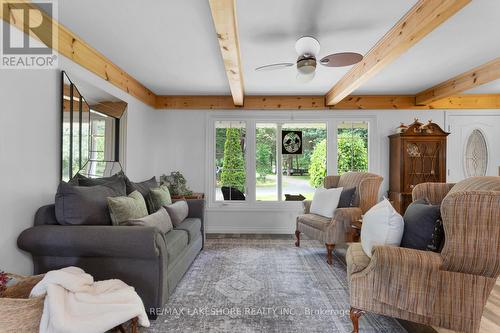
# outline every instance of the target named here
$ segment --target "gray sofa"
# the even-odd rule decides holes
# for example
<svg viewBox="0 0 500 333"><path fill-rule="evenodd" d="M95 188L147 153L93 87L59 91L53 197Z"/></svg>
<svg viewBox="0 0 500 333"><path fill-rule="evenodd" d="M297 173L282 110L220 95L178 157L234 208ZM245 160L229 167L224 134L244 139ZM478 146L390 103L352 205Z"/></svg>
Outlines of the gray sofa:
<svg viewBox="0 0 500 333"><path fill-rule="evenodd" d="M34 275L68 266L77 266L94 276L95 280L100 280L117 278L134 287L143 301L150 318L156 318L158 309L162 308L182 277L203 247L204 243L204 200L188 200L189 215L180 225L164 235L153 227L82 225L59 225L56 220L54 204L42 207L36 213L34 226L22 232L18 239L18 247L32 254L34 265Z"/></svg>

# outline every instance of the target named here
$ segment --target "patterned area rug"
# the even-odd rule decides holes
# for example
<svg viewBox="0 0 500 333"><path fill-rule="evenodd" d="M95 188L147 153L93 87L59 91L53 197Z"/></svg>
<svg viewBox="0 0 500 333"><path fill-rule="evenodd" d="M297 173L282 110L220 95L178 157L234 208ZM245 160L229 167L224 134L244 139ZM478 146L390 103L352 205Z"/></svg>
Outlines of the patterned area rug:
<svg viewBox="0 0 500 333"><path fill-rule="evenodd" d="M205 247L177 287L162 313L149 329L144 329L140 332L345 332L352 332L352 327L349 315L348 287L346 277L346 268L339 258L335 257L333 267L326 264L325 250L319 242L303 240L300 248L296 248L291 240L239 239L208 239ZM360 331L364 333L395 332L407 332L396 320L382 316L367 314L360 319Z"/></svg>

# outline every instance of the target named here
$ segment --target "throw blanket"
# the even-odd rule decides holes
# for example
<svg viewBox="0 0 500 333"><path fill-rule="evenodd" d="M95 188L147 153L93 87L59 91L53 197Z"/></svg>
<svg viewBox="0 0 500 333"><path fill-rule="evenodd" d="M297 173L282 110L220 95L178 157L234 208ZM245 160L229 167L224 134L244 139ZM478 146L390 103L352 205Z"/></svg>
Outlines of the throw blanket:
<svg viewBox="0 0 500 333"><path fill-rule="evenodd" d="M95 282L92 276L85 273L82 269L75 267L68 267L62 269L48 272L40 282L32 289L30 297L35 297L45 295L44 307L40 325L39 333L72 333L83 332L90 333L94 332L99 333L109 330L137 316L139 324L146 327L150 326L142 301L134 289L120 280L115 279Z"/></svg>

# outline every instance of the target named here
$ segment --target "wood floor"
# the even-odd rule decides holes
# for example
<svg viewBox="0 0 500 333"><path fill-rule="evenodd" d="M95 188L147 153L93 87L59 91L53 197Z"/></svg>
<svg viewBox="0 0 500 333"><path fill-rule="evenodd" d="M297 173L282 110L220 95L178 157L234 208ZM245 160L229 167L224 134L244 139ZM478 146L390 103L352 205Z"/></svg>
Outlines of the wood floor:
<svg viewBox="0 0 500 333"><path fill-rule="evenodd" d="M491 293L489 298L481 320L480 333L496 333L500 332L500 278L499 278ZM455 332L450 330L439 328L434 327L438 333L450 333Z"/></svg>

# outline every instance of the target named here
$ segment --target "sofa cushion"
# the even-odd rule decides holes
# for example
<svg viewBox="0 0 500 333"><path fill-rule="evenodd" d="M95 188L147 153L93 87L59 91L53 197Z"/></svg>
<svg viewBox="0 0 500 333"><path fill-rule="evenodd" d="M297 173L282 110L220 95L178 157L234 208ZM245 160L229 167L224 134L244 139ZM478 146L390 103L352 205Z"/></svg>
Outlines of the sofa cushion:
<svg viewBox="0 0 500 333"><path fill-rule="evenodd" d="M127 190L126 184L128 179L123 172L120 172L110 177L91 178L78 174L72 179L77 181L76 182L78 186L83 186L87 187L101 185L105 185L112 186L118 189L123 196L130 194Z"/></svg>
<svg viewBox="0 0 500 333"><path fill-rule="evenodd" d="M111 225L111 221L107 201L107 197L115 197L123 194L113 186L108 184L89 187L74 186L61 182L58 188L55 200L55 213L58 223L62 225Z"/></svg>
<svg viewBox="0 0 500 333"><path fill-rule="evenodd" d="M187 218L182 222L176 226L176 229L180 230L184 230L188 232L189 240L190 244L199 237L200 237L201 233L201 220L198 218Z"/></svg>
<svg viewBox="0 0 500 333"><path fill-rule="evenodd" d="M161 185L160 187L152 188L149 191L152 207L153 205L153 210L156 211L161 207L163 206L172 204L172 201L169 189L166 185Z"/></svg>
<svg viewBox="0 0 500 333"><path fill-rule="evenodd" d="M367 256L363 250L361 243L351 243L348 248L346 254L346 261L348 277L349 275L359 272L365 269L369 265L371 258Z"/></svg>
<svg viewBox="0 0 500 333"><path fill-rule="evenodd" d="M130 186L134 191L138 191L144 198L147 207L150 214L156 212L150 196L150 189L159 187L158 186L158 184L156 180L156 177L153 177L149 179L141 182L130 182Z"/></svg>
<svg viewBox="0 0 500 333"><path fill-rule="evenodd" d="M182 252L186 248L188 244L188 235L187 231L183 230L179 230L173 229L165 235L165 240L168 257L168 265L172 264L175 260Z"/></svg>
<svg viewBox="0 0 500 333"><path fill-rule="evenodd" d="M189 208L186 201L185 200L181 200L174 203L170 205L165 206L174 226L178 225L186 219L189 213Z"/></svg>
<svg viewBox="0 0 500 333"><path fill-rule="evenodd" d="M153 227L163 234L167 233L173 229L173 226L170 217L167 212L165 208L161 207L158 211L150 215L141 218L135 219L130 220L123 223L123 225Z"/></svg>
<svg viewBox="0 0 500 333"><path fill-rule="evenodd" d="M439 251L444 234L440 211L440 205L432 205L422 198L410 204L406 210L404 216L404 231L401 243L401 247L411 248L421 250L426 250Z"/></svg>
<svg viewBox="0 0 500 333"><path fill-rule="evenodd" d="M315 214L302 214L297 217L297 221L300 223L307 225L316 229L323 230L331 223L331 218L329 218Z"/></svg>
<svg viewBox="0 0 500 333"><path fill-rule="evenodd" d="M138 191L135 191L128 195L129 196L111 197L107 198L108 204L110 210L110 214L113 225L121 225L126 222L130 220L139 219L144 217L148 215L148 213L144 199Z"/></svg>
<svg viewBox="0 0 500 333"><path fill-rule="evenodd" d="M402 216L396 211L387 199L385 199L371 208L363 217L363 221L361 231L361 245L366 255L371 258L373 247L377 245L385 245L400 246L404 228L404 224Z"/></svg>

